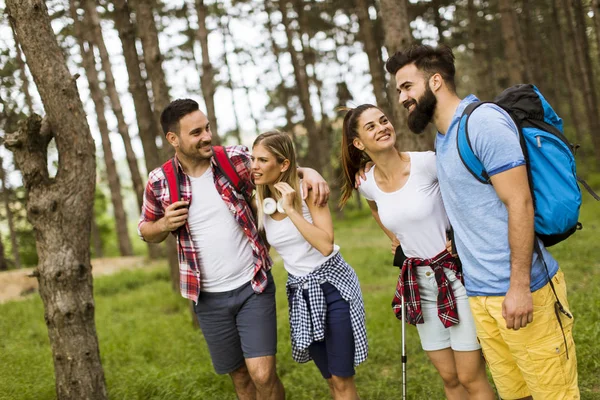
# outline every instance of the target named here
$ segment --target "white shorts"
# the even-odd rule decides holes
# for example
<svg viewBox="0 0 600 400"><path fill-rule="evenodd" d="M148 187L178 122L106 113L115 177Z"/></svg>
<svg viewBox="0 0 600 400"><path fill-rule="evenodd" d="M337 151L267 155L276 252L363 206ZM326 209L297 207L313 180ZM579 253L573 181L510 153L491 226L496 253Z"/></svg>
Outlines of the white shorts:
<svg viewBox="0 0 600 400"><path fill-rule="evenodd" d="M448 348L457 351L470 351L479 350L481 347L477 339L474 321L471 312L466 290L461 282L453 271L444 268L445 273L451 284L457 304L457 309L460 323L446 329L438 317L437 308L437 301L438 289L433 270L428 266L418 266L416 270L417 280L421 301L421 305L424 323L417 326L423 350L432 351Z"/></svg>

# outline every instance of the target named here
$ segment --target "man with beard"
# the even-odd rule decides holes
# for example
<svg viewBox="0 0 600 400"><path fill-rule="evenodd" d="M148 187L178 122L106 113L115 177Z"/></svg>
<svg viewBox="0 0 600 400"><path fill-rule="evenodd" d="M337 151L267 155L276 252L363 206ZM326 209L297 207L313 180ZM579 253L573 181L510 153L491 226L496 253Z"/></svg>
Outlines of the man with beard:
<svg viewBox="0 0 600 400"><path fill-rule="evenodd" d="M210 127L206 115L199 110L198 102L188 99L178 99L169 104L161 114L161 124L167 140L175 148L176 170L182 199L171 204L167 182L162 169L158 168L149 173L138 230L142 239L154 243L162 242L172 232L178 237L181 295L195 302L194 309L210 352L214 368L217 373L230 375L239 399L285 399L284 388L276 373L275 360L277 341L275 286L270 270L272 263L266 245L258 233L251 206L245 199L252 197L251 162L247 147L231 146L224 147L232 164L248 189L246 193L238 193L217 166L213 156ZM308 186L313 188L320 204L326 204L329 190L321 176L312 169L298 169Z"/></svg>
<svg viewBox="0 0 600 400"><path fill-rule="evenodd" d="M491 178L491 185L480 184L461 162L457 147L457 134L460 118L467 105L478 100L472 94L461 100L456 94L454 56L450 48L419 45L393 55L386 63L386 70L395 75L400 102L408 111L408 126L414 133L421 133L431 121L437 129L436 146L438 178L444 204L455 233L455 244L462 262L466 288L479 339L500 396L504 399L542 398L547 399L579 399L575 349L572 333L573 319L555 311L555 298L548 281L552 279L558 298L568 310L568 305L564 277L557 263L534 234L534 210L524 157L519 141L518 129L508 114L495 104L484 104L474 111L468 121L469 139L474 152ZM534 240L538 240L548 271L533 250Z"/></svg>

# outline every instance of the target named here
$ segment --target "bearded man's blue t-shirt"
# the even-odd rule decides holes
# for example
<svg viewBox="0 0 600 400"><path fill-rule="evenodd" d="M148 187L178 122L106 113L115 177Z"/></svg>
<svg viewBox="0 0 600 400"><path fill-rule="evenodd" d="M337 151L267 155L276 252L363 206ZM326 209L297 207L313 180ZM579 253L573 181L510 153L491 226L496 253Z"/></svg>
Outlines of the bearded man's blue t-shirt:
<svg viewBox="0 0 600 400"><path fill-rule="evenodd" d="M460 158L457 148L457 134L460 117L467 105L478 100L475 96L471 95L461 101L453 117L447 133L444 135L438 132L436 139L437 171L442 196L449 219L454 229L456 246L463 268L466 289L469 296L504 296L509 288L511 266L510 261L510 249L508 239L508 215L506 207L497 195L492 185L480 183L466 168ZM525 160L519 141L517 128L508 114L495 104L484 104L476 109L471 115L468 122L469 139L474 152L490 176L500 173L525 164ZM536 252L533 252L530 287L532 292L544 286L548 281L548 274ZM558 271L558 263L538 240L551 277Z"/></svg>

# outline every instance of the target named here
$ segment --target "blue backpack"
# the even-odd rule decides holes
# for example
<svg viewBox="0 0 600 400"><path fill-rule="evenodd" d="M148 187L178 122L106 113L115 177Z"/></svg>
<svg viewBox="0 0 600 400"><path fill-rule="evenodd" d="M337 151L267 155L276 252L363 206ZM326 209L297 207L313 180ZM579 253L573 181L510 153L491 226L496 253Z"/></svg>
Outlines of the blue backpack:
<svg viewBox="0 0 600 400"><path fill-rule="evenodd" d="M600 199L585 182L577 178L574 154L574 148L564 136L562 119L558 116L536 87L528 83L508 88L497 97L493 103L505 110L511 116L519 131L520 142L525 158L535 211L535 231L546 247L551 246L564 240L582 227L578 220L581 203L581 192L578 185L578 180L598 201ZM475 155L470 144L467 120L475 109L482 105L490 102L476 102L467 106L461 117L458 130L457 145L461 160L474 177L484 184L490 184L490 179L481 162Z"/></svg>

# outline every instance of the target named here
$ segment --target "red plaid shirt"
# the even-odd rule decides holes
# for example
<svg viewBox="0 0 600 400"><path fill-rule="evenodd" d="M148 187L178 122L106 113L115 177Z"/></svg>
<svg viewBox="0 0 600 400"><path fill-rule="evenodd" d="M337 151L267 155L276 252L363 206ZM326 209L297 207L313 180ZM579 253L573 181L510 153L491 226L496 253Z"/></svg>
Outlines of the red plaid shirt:
<svg viewBox="0 0 600 400"><path fill-rule="evenodd" d="M428 266L433 269L438 287L437 308L438 306L438 316L443 324L446 328L459 323L456 300L451 285L444 272L443 267L449 269L455 272L458 279L463 280L462 272L459 267L459 261L445 250L431 259L407 258L404 262L399 276L394 298L392 302L392 307L397 318L401 319L401 296L404 296L406 311L406 322L414 325L424 323L421 307L420 297L415 268L422 266Z"/></svg>
<svg viewBox="0 0 600 400"><path fill-rule="evenodd" d="M216 189L251 243L254 261L254 273L251 283L255 292L259 293L263 292L267 284L267 271L271 268L272 264L267 248L258 233L255 218L249 205L245 199L244 195L251 199L254 186L251 179L249 150L244 146L227 146L226 151L232 163L241 179L247 182L248 192L244 194L238 193L217 166L213 156L211 163ZM202 265L201 254L195 249L187 221L183 227L171 233L177 238L180 276L180 289L182 296L191 300L197 301L201 288L201 269ZM150 173L145 190L141 216L138 226L138 234L143 239L140 230L141 225L148 221L156 221L163 217L165 208L171 204L167 182L161 168L157 168ZM181 200L192 201L190 179L184 172L181 166L177 161L177 169L179 176Z"/></svg>

